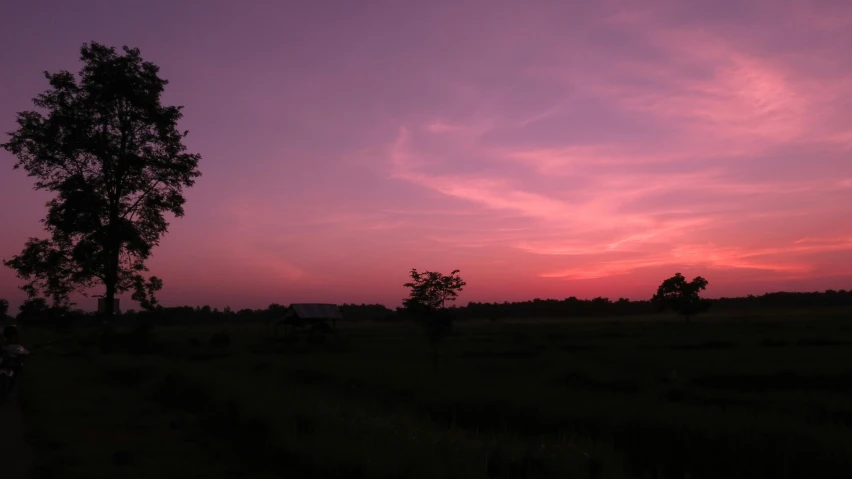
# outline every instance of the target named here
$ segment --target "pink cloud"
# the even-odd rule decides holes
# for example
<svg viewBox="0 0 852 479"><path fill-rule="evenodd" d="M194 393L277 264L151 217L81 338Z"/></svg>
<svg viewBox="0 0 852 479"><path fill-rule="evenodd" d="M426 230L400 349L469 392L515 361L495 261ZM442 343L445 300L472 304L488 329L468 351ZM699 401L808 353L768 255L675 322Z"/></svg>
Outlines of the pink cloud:
<svg viewBox="0 0 852 479"><path fill-rule="evenodd" d="M429 131L435 133L440 133L447 132L458 131L461 127L453 125L437 120L427 125L426 128Z"/></svg>
<svg viewBox="0 0 852 479"><path fill-rule="evenodd" d="M710 244L695 244L675 246L665 254L650 255L628 260L600 262L579 268L571 268L541 274L546 278L587 279L628 274L638 269L665 266L700 266L713 269L750 269L781 273L812 273L816 266L801 260L801 255L818 252L852 251L852 238L847 239L802 239L791 244L772 248L752 249L737 247L721 247Z"/></svg>

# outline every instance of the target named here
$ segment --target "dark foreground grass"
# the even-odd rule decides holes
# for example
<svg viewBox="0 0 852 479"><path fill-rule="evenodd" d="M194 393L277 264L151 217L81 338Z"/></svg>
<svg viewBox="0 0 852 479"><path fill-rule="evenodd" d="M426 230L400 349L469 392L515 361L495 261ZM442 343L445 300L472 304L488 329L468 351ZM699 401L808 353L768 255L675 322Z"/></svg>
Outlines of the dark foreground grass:
<svg viewBox="0 0 852 479"><path fill-rule="evenodd" d="M95 332L39 333L34 339L52 347L36 349L22 386L39 453L40 477L158 477L537 478L740 478L847 477L852 467L852 333L845 318L787 317L782 320L735 320L688 324L631 320L581 323L464 324L441 347L437 372L424 339L409 325L353 325L343 328L340 342L306 344L273 340L262 327L166 328L101 338Z"/></svg>

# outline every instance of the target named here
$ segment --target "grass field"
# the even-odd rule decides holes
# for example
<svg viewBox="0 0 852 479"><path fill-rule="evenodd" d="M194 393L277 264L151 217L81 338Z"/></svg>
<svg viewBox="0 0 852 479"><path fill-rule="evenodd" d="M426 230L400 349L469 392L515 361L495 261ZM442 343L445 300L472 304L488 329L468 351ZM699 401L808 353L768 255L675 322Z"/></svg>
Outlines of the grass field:
<svg viewBox="0 0 852 479"><path fill-rule="evenodd" d="M441 346L438 367L434 370L428 345L415 324L341 324L339 341L313 344L274 341L262 326L166 327L100 340L98 331L27 330L27 339L35 350L22 381L25 413L32 425L39 462L38 477L85 478L218 477L475 478L815 478L850 477L852 459L852 316L848 310L828 313L788 313L757 317L705 317L688 324L670 318L463 323Z"/></svg>

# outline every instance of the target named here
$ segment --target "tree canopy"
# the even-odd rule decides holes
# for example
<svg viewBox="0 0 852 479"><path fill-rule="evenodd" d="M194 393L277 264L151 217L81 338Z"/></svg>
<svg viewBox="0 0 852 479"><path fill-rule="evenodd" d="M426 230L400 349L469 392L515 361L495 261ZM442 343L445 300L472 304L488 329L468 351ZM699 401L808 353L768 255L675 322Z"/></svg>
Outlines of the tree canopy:
<svg viewBox="0 0 852 479"><path fill-rule="evenodd" d="M412 268L410 275L412 281L404 284L405 287L410 289L409 297L404 300L404 307L409 308L425 308L435 310L444 308L447 301L454 301L462 290L466 283L458 276L459 270L454 270L448 275L444 275L438 272L427 271L421 273Z"/></svg>
<svg viewBox="0 0 852 479"><path fill-rule="evenodd" d="M677 273L672 277L665 280L659 287L652 300L661 310L666 309L671 309L682 315L688 320L693 315L707 310L710 306L710 302L699 297L699 292L705 290L708 284L707 280L700 276L695 277L693 280L688 282L681 273Z"/></svg>
<svg viewBox="0 0 852 479"><path fill-rule="evenodd" d="M142 59L139 49L124 47L121 54L114 48L91 42L80 47L80 58L83 64L76 77L71 72L43 73L51 88L31 100L39 111L24 111L17 114L17 130L9 133L9 141L1 146L17 158L14 169L23 168L35 181L35 189L53 192L55 196L47 203L48 213L42 221L49 238L30 238L21 253L3 262L27 283L21 288L32 298L42 295L50 298L55 306L68 306L69 293L86 291L98 285L104 285L108 317L112 315L115 295L135 288L134 299L143 300L143 307L155 304L153 293L163 285L156 277L144 280L145 262L168 229L166 212L180 218L184 213L183 188L191 187L199 176L198 165L200 155L187 152L183 140L189 132L178 130L177 123L182 117L182 107L161 105L161 96L168 81L159 76L159 67Z"/></svg>

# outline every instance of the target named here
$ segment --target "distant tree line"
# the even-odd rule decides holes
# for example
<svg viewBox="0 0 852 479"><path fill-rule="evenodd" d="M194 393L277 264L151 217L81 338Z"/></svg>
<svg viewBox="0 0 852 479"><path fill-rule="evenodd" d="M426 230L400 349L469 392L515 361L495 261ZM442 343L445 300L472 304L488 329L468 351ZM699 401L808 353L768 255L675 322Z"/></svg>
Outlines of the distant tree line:
<svg viewBox="0 0 852 479"><path fill-rule="evenodd" d="M649 300L632 301L624 298L613 301L608 298L581 299L570 297L563 300L549 299L545 300L539 299L520 302L488 303L471 302L465 307L456 308L458 316L464 318L488 319L493 318L525 318L546 317L555 318L623 316L659 313L659 307ZM852 291L839 291L830 290L823 292L792 293L786 292L767 293L759 296L751 295L743 297L708 299L714 312L727 311L791 309L852 306Z"/></svg>
<svg viewBox="0 0 852 479"><path fill-rule="evenodd" d="M767 293L759 296L749 295L745 297L723 298L712 300L714 304L713 309L738 309L755 308L759 309L829 307L848 306L852 305L852 290L828 290L824 292L804 292L800 293L782 292Z"/></svg>
<svg viewBox="0 0 852 479"><path fill-rule="evenodd" d="M488 319L517 318L592 317L618 315L648 314L659 310L649 301L631 301L625 298L620 298L615 301L602 297L591 299L579 299L575 297L570 297L563 300L551 299L535 299L531 301L494 303L470 302L467 306L456 308L459 317L465 318Z"/></svg>
<svg viewBox="0 0 852 479"><path fill-rule="evenodd" d="M603 297L584 299L570 297L562 300L550 299L536 299L528 301L495 303L481 302L470 302L465 306L449 306L458 320L473 319L573 318L642 315L659 313L659 308L649 300L633 301L623 298L614 301ZM178 324L263 321L277 318L283 315L288 306L274 303L265 308L233 310L227 307L222 310L208 306L157 307L141 311L129 310L120 315L126 319L135 319L167 324ZM852 291L840 290L830 290L822 292L792 293L780 292L729 298L708 299L714 312L737 311L750 311L842 307L852 307ZM347 321L393 321L409 319L410 314L402 308L392 309L380 304L341 304L340 309ZM76 310L54 310L45 301L29 300L17 313L17 322L45 320L66 321L84 320L96 315Z"/></svg>

